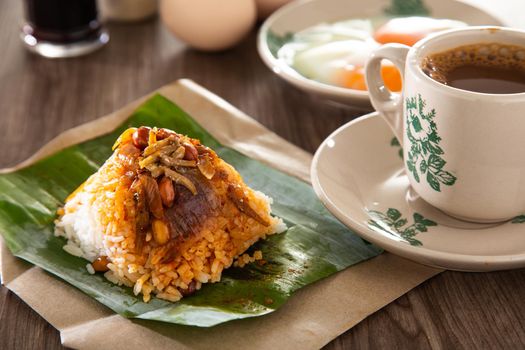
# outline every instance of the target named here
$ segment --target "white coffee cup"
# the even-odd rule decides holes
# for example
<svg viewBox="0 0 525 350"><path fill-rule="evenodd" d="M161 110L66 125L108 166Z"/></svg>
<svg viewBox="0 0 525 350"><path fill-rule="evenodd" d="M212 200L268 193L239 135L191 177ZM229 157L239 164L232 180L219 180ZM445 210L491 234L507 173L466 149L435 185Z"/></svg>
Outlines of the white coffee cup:
<svg viewBox="0 0 525 350"><path fill-rule="evenodd" d="M525 31L499 27L467 27L437 33L422 40L410 48L399 44L387 44L377 49L371 56L366 68L366 79L372 103L388 123L403 146L405 171L415 192L428 203L457 218L478 222L495 222L507 220L525 212L525 93L507 94L489 94L458 89L433 80L422 71L421 64L422 60L432 54L471 44L494 43L524 46L523 55L525 61ZM403 90L401 94L392 93L385 87L380 72L382 59L390 60L401 71L403 78Z"/></svg>

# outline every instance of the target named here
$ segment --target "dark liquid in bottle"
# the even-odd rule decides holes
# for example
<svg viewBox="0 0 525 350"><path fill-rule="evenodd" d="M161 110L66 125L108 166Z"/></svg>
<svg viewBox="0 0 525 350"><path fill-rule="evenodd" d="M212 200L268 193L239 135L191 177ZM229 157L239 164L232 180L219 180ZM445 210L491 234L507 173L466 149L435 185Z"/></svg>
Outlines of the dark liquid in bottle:
<svg viewBox="0 0 525 350"><path fill-rule="evenodd" d="M23 27L23 31L27 34L33 35L36 39L46 41L65 44L95 38L100 34L101 26L97 18L97 13L96 0L25 0L25 7L27 24Z"/></svg>

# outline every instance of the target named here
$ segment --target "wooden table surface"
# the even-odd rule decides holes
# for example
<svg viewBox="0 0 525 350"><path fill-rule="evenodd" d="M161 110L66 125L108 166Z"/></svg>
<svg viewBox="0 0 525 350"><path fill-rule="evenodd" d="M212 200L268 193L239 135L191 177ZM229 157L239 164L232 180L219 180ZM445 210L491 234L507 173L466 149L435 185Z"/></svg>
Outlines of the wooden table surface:
<svg viewBox="0 0 525 350"><path fill-rule="evenodd" d="M254 31L239 47L223 53L207 54L191 50L170 36L156 19L134 25L110 24L111 43L100 51L87 57L65 60L49 60L32 55L24 50L17 34L22 14L19 0L2 0L0 4L0 47L2 51L0 62L0 139L4 148L0 155L0 167L14 165L29 156L60 132L106 114L163 85L179 78L190 78L224 98L281 136L312 153L325 137L338 126L364 113L355 109L331 106L308 96L280 80L265 67L256 52ZM423 284L371 316L327 345L326 349L358 348L525 348L525 269L511 271L488 273L445 272ZM9 290L0 287L0 349L62 349L58 332Z"/></svg>

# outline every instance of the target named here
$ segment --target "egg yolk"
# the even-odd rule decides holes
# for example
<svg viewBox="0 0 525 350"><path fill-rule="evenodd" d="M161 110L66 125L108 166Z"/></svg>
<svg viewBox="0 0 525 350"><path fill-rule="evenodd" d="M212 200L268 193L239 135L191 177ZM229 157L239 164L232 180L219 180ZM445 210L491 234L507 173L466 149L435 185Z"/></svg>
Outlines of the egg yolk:
<svg viewBox="0 0 525 350"><path fill-rule="evenodd" d="M366 91L367 89L365 77L364 67L356 67L352 66L342 72L341 80L341 85L347 88ZM389 64L384 64L381 68L381 75L385 85L390 91L398 92L401 91L402 86L401 75L399 71L393 65Z"/></svg>
<svg viewBox="0 0 525 350"><path fill-rule="evenodd" d="M381 44L392 43L399 43L412 46L418 41L422 39L426 36L432 33L443 30L458 27L464 25L462 22L443 19L437 19L422 17L407 17L405 18L395 18L390 20L376 30L374 34L374 39Z"/></svg>

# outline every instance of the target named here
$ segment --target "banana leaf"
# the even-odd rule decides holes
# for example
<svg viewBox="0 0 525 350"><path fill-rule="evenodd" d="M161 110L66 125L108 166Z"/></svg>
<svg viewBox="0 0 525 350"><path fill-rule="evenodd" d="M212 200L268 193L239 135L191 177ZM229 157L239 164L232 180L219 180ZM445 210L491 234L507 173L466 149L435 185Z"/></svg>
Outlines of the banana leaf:
<svg viewBox="0 0 525 350"><path fill-rule="evenodd" d="M298 289L379 254L380 249L364 241L337 221L321 204L308 184L265 165L221 144L179 107L160 95L155 95L142 105L117 129L106 135L64 149L30 166L12 173L0 175L0 231L9 249L14 255L40 267L74 286L125 317L155 320L185 325L207 327L228 321L267 314L277 309ZM225 271L219 283L203 285L202 289L192 296L175 303L153 298L148 304L133 294L129 287L113 285L101 275L90 275L86 270L87 260L69 255L62 249L66 240L53 235L56 211L70 193L100 167L111 154L111 146L120 133L128 127L143 125L165 127L201 140L237 169L248 185L274 198L273 213L285 220L289 230L256 244L251 250L261 249L267 265L250 264L242 268L232 267Z"/></svg>

